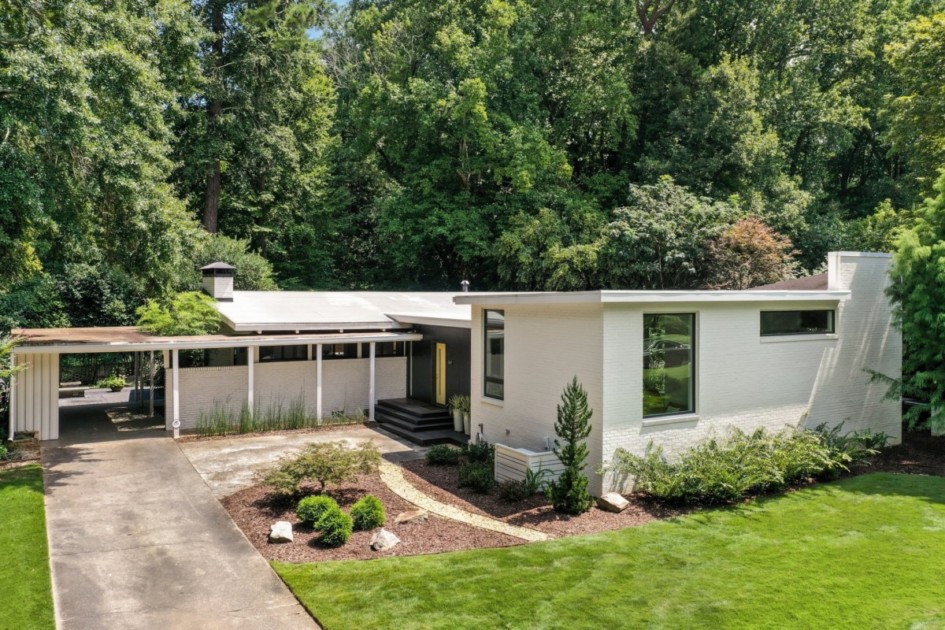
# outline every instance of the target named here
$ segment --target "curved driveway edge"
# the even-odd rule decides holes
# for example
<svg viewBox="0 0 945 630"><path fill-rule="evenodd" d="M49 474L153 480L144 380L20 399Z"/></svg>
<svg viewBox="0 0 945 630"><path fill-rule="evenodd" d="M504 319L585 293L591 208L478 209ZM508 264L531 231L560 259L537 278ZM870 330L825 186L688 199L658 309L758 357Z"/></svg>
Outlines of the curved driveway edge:
<svg viewBox="0 0 945 630"><path fill-rule="evenodd" d="M69 445L42 449L46 489L47 526L57 624L60 630L87 628L168 628L181 629L250 628L317 629L317 625L231 520L175 442L167 437L147 437L139 439Z"/></svg>

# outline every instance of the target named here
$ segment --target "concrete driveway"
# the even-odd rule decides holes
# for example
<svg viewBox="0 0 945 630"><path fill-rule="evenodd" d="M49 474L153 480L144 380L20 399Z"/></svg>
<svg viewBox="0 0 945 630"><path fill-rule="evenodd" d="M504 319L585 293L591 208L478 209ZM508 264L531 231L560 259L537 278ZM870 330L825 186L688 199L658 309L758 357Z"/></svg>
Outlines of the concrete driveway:
<svg viewBox="0 0 945 630"><path fill-rule="evenodd" d="M315 442L343 442L352 447L368 441L373 442L385 457L391 460L419 458L427 449L410 444L381 431L359 425L328 430L187 441L179 442L180 448L217 497L222 498L256 483L256 472L271 466L282 457L298 453L307 444Z"/></svg>
<svg viewBox="0 0 945 630"><path fill-rule="evenodd" d="M137 439L66 444L44 448L47 522L57 623L60 630L95 628L170 628L176 629L259 628L309 629L318 627L227 515L212 492L173 439L149 433Z"/></svg>

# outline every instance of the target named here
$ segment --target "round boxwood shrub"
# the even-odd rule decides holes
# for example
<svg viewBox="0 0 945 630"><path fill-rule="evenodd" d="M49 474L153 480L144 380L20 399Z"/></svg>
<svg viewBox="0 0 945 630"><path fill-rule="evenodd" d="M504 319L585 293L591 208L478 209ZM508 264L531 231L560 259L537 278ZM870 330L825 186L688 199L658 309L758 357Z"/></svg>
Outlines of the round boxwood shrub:
<svg viewBox="0 0 945 630"><path fill-rule="evenodd" d="M339 507L336 506L324 512L315 525L315 529L323 534L318 541L325 546L334 547L339 547L345 544L349 539L353 530L353 522L352 517L342 511Z"/></svg>
<svg viewBox="0 0 945 630"><path fill-rule="evenodd" d="M376 497L372 495L366 495L352 506L350 513L352 518L355 530L362 531L370 530L383 525L386 520L386 512L383 503Z"/></svg>
<svg viewBox="0 0 945 630"><path fill-rule="evenodd" d="M325 513L332 509L341 510L338 504L333 498L322 495L304 497L297 505L296 514L300 520L310 525L316 524Z"/></svg>
<svg viewBox="0 0 945 630"><path fill-rule="evenodd" d="M491 491L495 484L493 467L484 463L472 462L459 467L459 487L467 487L480 494L487 494Z"/></svg>
<svg viewBox="0 0 945 630"><path fill-rule="evenodd" d="M458 465L462 452L460 449L445 445L433 445L426 454L426 459L428 464L433 465L453 466Z"/></svg>

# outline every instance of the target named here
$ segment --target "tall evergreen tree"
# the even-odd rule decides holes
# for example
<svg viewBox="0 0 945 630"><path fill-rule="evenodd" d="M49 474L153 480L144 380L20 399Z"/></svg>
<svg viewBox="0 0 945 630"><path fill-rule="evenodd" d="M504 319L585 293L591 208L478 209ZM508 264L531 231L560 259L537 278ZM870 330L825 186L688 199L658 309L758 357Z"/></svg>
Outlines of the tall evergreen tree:
<svg viewBox="0 0 945 630"><path fill-rule="evenodd" d="M568 514L579 514L588 510L593 504L593 499L588 490L588 478L583 470L589 453L586 441L592 430L590 422L592 411L589 407L586 392L575 375L571 383L567 385L562 395L562 403L557 406L557 419L555 425L556 437L553 450L565 468L557 479L549 484L548 494L555 510Z"/></svg>

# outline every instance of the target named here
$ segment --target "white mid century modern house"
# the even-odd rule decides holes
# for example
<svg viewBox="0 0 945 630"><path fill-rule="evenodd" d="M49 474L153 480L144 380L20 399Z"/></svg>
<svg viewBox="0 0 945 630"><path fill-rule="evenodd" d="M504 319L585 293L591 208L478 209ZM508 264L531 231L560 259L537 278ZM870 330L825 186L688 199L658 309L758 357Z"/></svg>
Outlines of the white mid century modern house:
<svg viewBox="0 0 945 630"><path fill-rule="evenodd" d="M885 399L885 385L870 382L869 369L897 378L901 370L901 342L883 289L888 281L889 254L830 253L827 274L747 291L605 291L550 293L234 292L232 266L217 264L204 268L204 289L215 298L226 327L225 334L197 337L154 338L132 328L16 330L24 341L13 351L16 363L28 367L17 375L13 389L11 429L39 432L41 439L58 439L59 355L69 353L102 352L160 353L165 367L167 431L194 429L204 416L221 407L233 413L300 401L317 417L362 410L388 430L424 444L454 439L445 405L452 394L472 395L473 436L504 445L506 454L527 464L546 459L561 391L575 375L587 390L594 413L588 470L595 493L608 489L609 482L592 473L620 447L641 454L651 441L674 451L733 425L746 429L845 423L846 430L871 429L901 439L899 402Z"/></svg>
<svg viewBox="0 0 945 630"><path fill-rule="evenodd" d="M733 425L749 431L762 426L776 431L788 426L844 425L844 430L869 430L888 433L893 444L901 440L901 403L884 398L888 387L871 381L870 369L895 378L901 375L901 335L891 324L891 309L885 294L891 257L886 254L831 252L826 276L801 279L748 291L602 291L563 293L500 293L457 296L456 302L472 306L472 329L480 339L472 344L472 418L489 441L515 447L539 460L554 436L555 407L566 384L576 375L586 389L594 413L589 441L592 492L608 491L610 483L592 472L610 460L618 446L641 455L651 441L671 452L690 446L710 434L722 435Z"/></svg>

